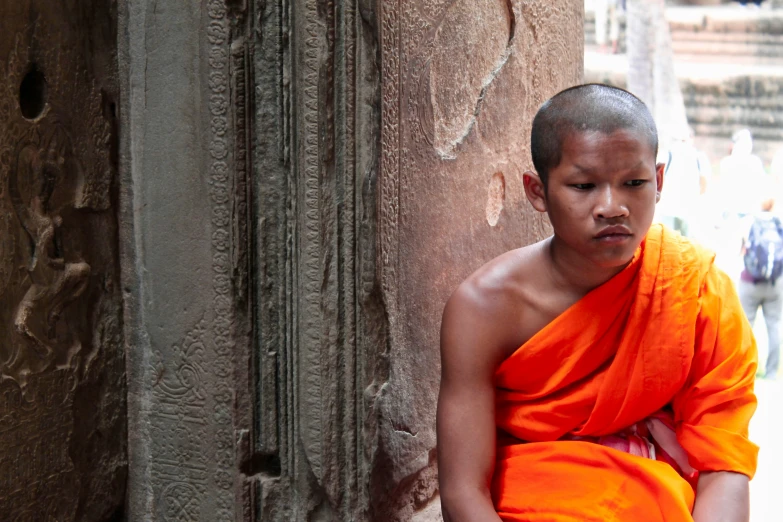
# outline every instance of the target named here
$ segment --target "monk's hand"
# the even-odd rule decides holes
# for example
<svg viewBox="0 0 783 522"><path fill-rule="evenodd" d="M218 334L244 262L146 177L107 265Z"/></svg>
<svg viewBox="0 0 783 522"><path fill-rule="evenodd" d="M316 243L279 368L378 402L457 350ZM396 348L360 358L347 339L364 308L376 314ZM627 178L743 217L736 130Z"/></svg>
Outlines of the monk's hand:
<svg viewBox="0 0 783 522"><path fill-rule="evenodd" d="M699 478L696 495L693 516L695 522L749 522L749 478L742 474L730 472L702 472Z"/></svg>

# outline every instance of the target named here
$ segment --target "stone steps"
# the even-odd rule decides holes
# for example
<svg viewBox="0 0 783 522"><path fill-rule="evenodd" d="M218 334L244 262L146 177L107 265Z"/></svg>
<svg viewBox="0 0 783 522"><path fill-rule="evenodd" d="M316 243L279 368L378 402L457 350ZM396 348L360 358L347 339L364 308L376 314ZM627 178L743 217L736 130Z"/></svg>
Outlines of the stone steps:
<svg viewBox="0 0 783 522"><path fill-rule="evenodd" d="M783 142L783 109L778 102L783 91L783 77L752 77L742 76L733 78L707 81L702 79L682 78L680 82L688 119L695 132L702 140L712 142L706 147L718 154L723 148L722 142L727 146L729 136L734 130L744 127L750 129L754 137L754 146L758 154L768 161Z"/></svg>
<svg viewBox="0 0 783 522"><path fill-rule="evenodd" d="M765 63L770 63L783 65L783 36L712 33L689 33L685 31L672 31L672 50L681 59L695 60L697 58L715 62L730 60L735 63L740 59L740 63L756 63L761 59Z"/></svg>
<svg viewBox="0 0 783 522"><path fill-rule="evenodd" d="M767 162L783 143L783 19L783 10L759 9L743 9L736 5L713 7L669 7L666 14L670 25L675 62L675 70L680 82L688 119L695 132L697 144L715 161L727 153L731 133L740 128L749 128L753 134L755 151ZM625 54L611 55L598 53L594 44L594 15L588 11L585 26L585 80L625 86L628 64ZM621 16L621 36L626 22Z"/></svg>
<svg viewBox="0 0 783 522"><path fill-rule="evenodd" d="M678 61L675 66L686 107L687 117L696 134L698 144L715 162L727 152L732 132L740 128L749 128L754 136L754 149L768 164L777 148L783 145L783 106L780 102L783 97L783 67L739 65L727 68L724 64L694 63ZM625 55L607 55L588 50L585 55L585 81L605 83L622 87L626 86L627 59Z"/></svg>
<svg viewBox="0 0 783 522"><path fill-rule="evenodd" d="M757 61L761 59L768 63L775 63L783 65L783 16L774 11L758 10L750 18L743 9L737 18L731 18L732 11L721 10L715 13L695 17L686 11L669 9L668 14L673 50L677 56L699 56L713 61L717 58L733 62L738 58L744 61Z"/></svg>
<svg viewBox="0 0 783 522"><path fill-rule="evenodd" d="M672 37L672 47L675 54L691 60L702 59L713 62L727 60L732 63L754 63L760 59L768 63L775 63L783 66L783 11L766 9L754 10L742 9L736 6L707 8L679 7L670 7L666 11ZM595 12L585 11L585 47L590 48L595 47ZM624 13L619 13L618 18L620 26L620 37L619 42L620 52L625 52L625 40L626 22Z"/></svg>

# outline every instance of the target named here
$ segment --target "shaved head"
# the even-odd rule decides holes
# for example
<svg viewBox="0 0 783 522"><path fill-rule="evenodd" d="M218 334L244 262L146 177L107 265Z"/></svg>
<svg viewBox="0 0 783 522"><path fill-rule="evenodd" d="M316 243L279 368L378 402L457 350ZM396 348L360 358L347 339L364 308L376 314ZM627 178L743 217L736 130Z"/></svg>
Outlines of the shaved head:
<svg viewBox="0 0 783 522"><path fill-rule="evenodd" d="M568 136L574 133L591 132L600 132L608 135L619 130L628 130L638 135L641 140L648 142L654 156L657 156L658 144L657 130L652 116L645 104L637 97L625 90L601 84L587 84L569 88L557 94L543 104L537 113L533 121L531 136L531 152L535 169L546 187L549 171L558 166L562 158L563 143Z"/></svg>

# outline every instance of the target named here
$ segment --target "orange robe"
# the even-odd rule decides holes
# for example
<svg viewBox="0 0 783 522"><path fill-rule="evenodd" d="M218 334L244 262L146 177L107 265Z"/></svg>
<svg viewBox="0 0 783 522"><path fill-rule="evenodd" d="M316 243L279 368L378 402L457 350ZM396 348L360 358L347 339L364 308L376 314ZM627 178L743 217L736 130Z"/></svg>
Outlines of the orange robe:
<svg viewBox="0 0 783 522"><path fill-rule="evenodd" d="M733 471L752 477L756 468L758 448L748 440L748 425L756 407L754 384L757 361L755 341L730 279L713 265L713 256L660 225L653 226L628 267L565 311L505 360L496 373L496 420L498 428L497 460L492 488L494 504L503 521L690 521L695 497L693 488L671 465L592 442L572 439L601 437L618 433L666 408L672 413L675 436L693 469L704 471Z"/></svg>

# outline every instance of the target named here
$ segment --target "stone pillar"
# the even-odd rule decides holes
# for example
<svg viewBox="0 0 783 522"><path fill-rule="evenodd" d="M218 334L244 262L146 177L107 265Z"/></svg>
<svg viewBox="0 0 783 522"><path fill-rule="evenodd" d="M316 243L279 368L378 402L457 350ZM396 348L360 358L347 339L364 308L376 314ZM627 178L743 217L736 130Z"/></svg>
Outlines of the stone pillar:
<svg viewBox="0 0 783 522"><path fill-rule="evenodd" d="M530 166L528 145L531 120L541 101L582 78L582 0L570 0L555 7L545 0L276 0L202 0L198 2L127 0L121 6L122 101L127 108L123 122L121 214L128 353L130 440L129 520L153 521L361 521L439 520L434 420L439 378L438 331L442 306L458 282L492 256L547 235L547 223L525 203L520 175Z"/></svg>
<svg viewBox="0 0 783 522"><path fill-rule="evenodd" d="M239 20L224 1L127 0L120 5L120 54L123 74L122 103L126 107L121 148L123 268L126 308L129 403L129 458L131 469L128 492L129 521L222 521L243 519L240 496L243 449L248 444L242 412L248 411L248 391L242 388L251 361L247 351L248 328L245 321L247 241L241 236L247 225L241 131L245 116L240 72L245 66L240 40L232 47L232 23Z"/></svg>
<svg viewBox="0 0 783 522"><path fill-rule="evenodd" d="M627 88L646 104L653 116L657 125L662 148L667 148L673 136L680 135L686 130L688 125L682 93L674 68L674 58L670 28L665 15L664 0L629 0L627 10L627 35L628 61Z"/></svg>
<svg viewBox="0 0 783 522"><path fill-rule="evenodd" d="M117 179L117 109L116 12L109 2L82 0L67 2L24 0L0 4L0 521L102 521L122 519L127 468L126 449L122 301L118 260Z"/></svg>

